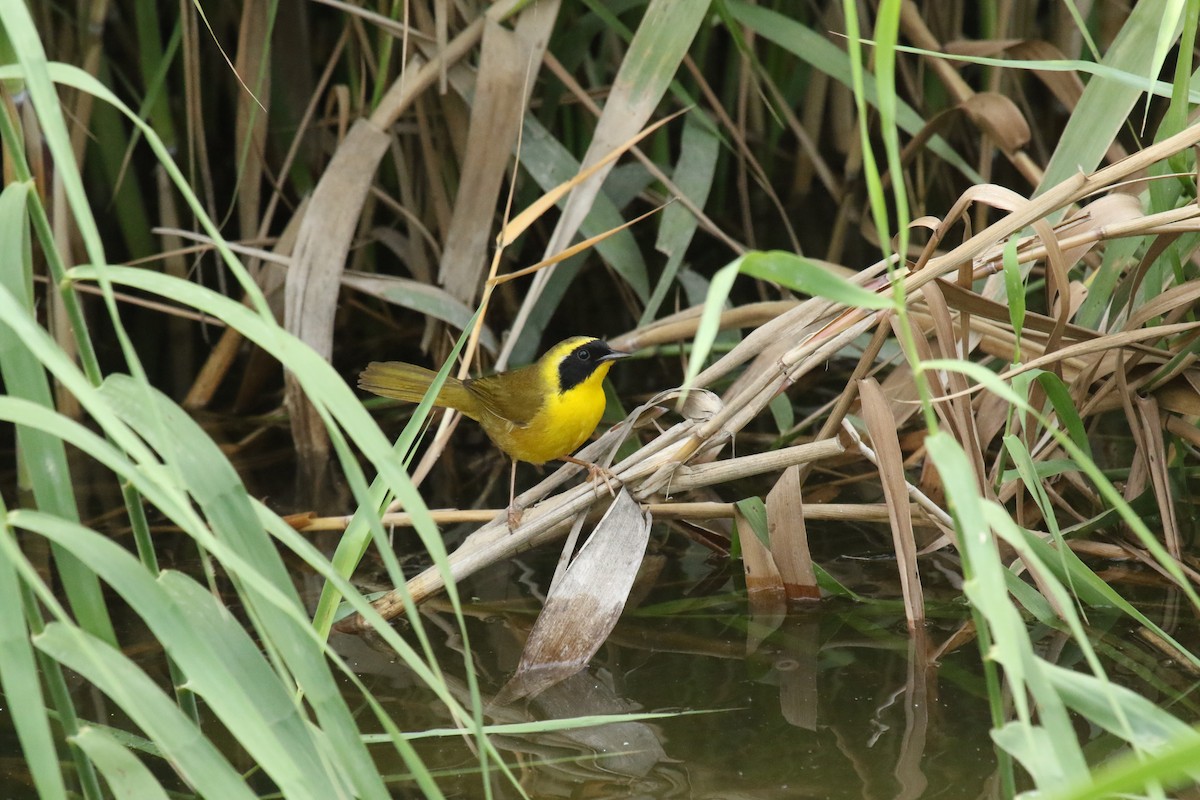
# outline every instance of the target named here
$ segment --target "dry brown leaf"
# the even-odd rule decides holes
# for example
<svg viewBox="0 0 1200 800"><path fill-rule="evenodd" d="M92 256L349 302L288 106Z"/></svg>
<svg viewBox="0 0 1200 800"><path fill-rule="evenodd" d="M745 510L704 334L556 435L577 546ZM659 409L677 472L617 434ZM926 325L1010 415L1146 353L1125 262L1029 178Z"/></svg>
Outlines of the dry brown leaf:
<svg viewBox="0 0 1200 800"><path fill-rule="evenodd" d="M786 615L786 595L782 576L771 552L759 539L750 523L739 511L735 515L741 550L749 604L752 615L769 617Z"/></svg>
<svg viewBox="0 0 1200 800"><path fill-rule="evenodd" d="M651 525L651 519L623 489L547 597L545 605L531 631L515 674L496 696L494 704L504 705L538 693L583 669L603 643L619 619L645 551Z"/></svg>
<svg viewBox="0 0 1200 800"><path fill-rule="evenodd" d="M986 111L977 118L978 124L1002 145L1000 149L1013 165L1033 187L1039 185L1044 171L1019 147L1013 148L1003 147L1003 141L1015 142L1020 139L1018 125L1009 113L994 111ZM931 31L915 3L901 3L900 28L913 45L936 53L942 49L942 45ZM930 70L945 86L950 95L960 104L968 104L975 93L973 89L952 64L946 60L935 56L929 56L924 59ZM1024 125L1025 132L1024 141L1028 140L1028 126ZM989 126L999 123L995 131L990 130ZM992 101L984 100L985 105L995 105ZM965 107L967 113L972 113L971 108ZM1024 121L1018 112L1017 117Z"/></svg>
<svg viewBox="0 0 1200 800"><path fill-rule="evenodd" d="M968 117L1006 152L1012 152L1025 146L1030 138L1030 129L1023 115L1012 100L1001 94L990 92L979 92L968 97L961 105Z"/></svg>
<svg viewBox="0 0 1200 800"><path fill-rule="evenodd" d="M906 618L910 629L914 629L923 623L925 616L923 594L918 568L916 547L908 498L907 482L904 474L902 457L897 437L894 419L888 407L887 400L878 382L872 379L860 380L859 391L862 403L862 413L877 457L881 482L891 515L893 540L905 603Z"/></svg>
<svg viewBox="0 0 1200 800"><path fill-rule="evenodd" d="M1135 397L1134 404L1142 430L1142 452L1158 506L1164 542L1169 553L1178 561L1182 556L1182 540L1178 525L1168 469L1169 464L1163 437L1163 426L1157 403L1153 398Z"/></svg>
<svg viewBox="0 0 1200 800"><path fill-rule="evenodd" d="M820 595L809 547L804 517L800 471L799 466L792 466L785 470L765 499L770 550L781 577L785 594L789 602L819 599Z"/></svg>
<svg viewBox="0 0 1200 800"><path fill-rule="evenodd" d="M285 293L285 327L327 360L331 357L334 324L342 272L351 240L358 225L363 204L379 163L390 142L390 137L365 119L359 119L352 127L317 186L300 226L292 267L288 272ZM327 431L297 382L288 375L285 402L289 409L293 436L301 461L320 462L328 449Z"/></svg>
<svg viewBox="0 0 1200 800"><path fill-rule="evenodd" d="M1173 378L1153 391L1153 395L1158 401L1161 408L1182 415L1192 417L1200 417L1200 370L1192 368L1186 370L1180 375Z"/></svg>

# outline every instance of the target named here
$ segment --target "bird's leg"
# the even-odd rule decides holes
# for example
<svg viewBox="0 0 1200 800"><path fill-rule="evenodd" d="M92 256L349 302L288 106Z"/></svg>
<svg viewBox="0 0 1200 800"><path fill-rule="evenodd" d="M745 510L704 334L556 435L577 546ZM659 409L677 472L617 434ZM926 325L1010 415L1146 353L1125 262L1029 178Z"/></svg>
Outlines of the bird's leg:
<svg viewBox="0 0 1200 800"><path fill-rule="evenodd" d="M598 464L582 460L569 455L563 455L557 459L563 461L581 466L587 469L589 477L589 481L595 482L598 477L602 480L610 495L615 497L615 492L613 488L613 482L620 486L622 482L609 469Z"/></svg>
<svg viewBox="0 0 1200 800"><path fill-rule="evenodd" d="M510 478L510 502L507 508L507 520L510 531L516 529L520 523L524 509L517 505L515 498L515 486L517 466L517 462L513 460L511 465Z"/></svg>

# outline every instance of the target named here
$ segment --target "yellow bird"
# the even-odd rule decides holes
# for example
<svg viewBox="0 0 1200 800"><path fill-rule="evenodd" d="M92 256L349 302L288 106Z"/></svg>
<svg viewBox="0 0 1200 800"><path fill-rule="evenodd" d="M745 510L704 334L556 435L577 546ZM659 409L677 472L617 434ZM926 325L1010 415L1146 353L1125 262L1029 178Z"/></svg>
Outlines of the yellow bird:
<svg viewBox="0 0 1200 800"><path fill-rule="evenodd" d="M630 354L614 350L605 341L579 335L558 343L533 364L505 372L464 380L447 377L434 402L435 406L455 409L479 423L494 443L513 460L508 514L510 527L516 527L521 511L515 506L515 482L516 460L539 464L558 459L585 466L593 476L603 469L569 455L593 433L604 411L606 402L602 384L613 362ZM437 373L406 362L373 362L360 374L358 387L378 395L410 402L421 402Z"/></svg>

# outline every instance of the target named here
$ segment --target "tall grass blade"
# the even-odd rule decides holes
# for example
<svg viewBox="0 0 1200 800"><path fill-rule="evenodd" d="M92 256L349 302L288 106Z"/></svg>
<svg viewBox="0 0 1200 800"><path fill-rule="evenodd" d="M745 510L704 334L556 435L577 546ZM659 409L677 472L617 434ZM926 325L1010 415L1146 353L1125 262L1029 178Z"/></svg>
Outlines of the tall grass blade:
<svg viewBox="0 0 1200 800"><path fill-rule="evenodd" d="M255 800L255 794L249 790L242 777L221 755L209 739L196 727L143 671L112 647L65 623L53 622L34 641L35 645L53 658L86 678L113 700L161 749L187 783L201 796L228 798L232 800Z"/></svg>
<svg viewBox="0 0 1200 800"><path fill-rule="evenodd" d="M203 586L178 573L166 572L155 579L124 549L89 530L29 511L13 514L13 524L37 532L73 550L79 556L86 559L136 611L188 677L189 684L287 795L303 796L310 791L317 796L332 797L344 791L340 770L332 772L332 753L326 755L284 684L240 625ZM148 706L137 710L125 709L136 718L153 712ZM377 797L387 796L380 783Z"/></svg>
<svg viewBox="0 0 1200 800"><path fill-rule="evenodd" d="M105 730L94 726L86 726L72 739L92 760L98 767L114 796L120 798L137 798L141 800L167 800L168 795L158 780L133 752Z"/></svg>
<svg viewBox="0 0 1200 800"><path fill-rule="evenodd" d="M1016 719L994 732L995 740L1032 772L1039 787L1047 790L1087 776L1088 768L1061 699L1046 679L1020 615L1009 599L1005 575L986 512L986 501L979 497L974 471L959 445L944 431L929 435L925 443L945 486L947 497L954 509L958 538L966 568L963 591L990 629L992 647L980 655L1001 665L1011 689ZM1034 712L1031 700L1036 702L1036 720Z"/></svg>
<svg viewBox="0 0 1200 800"><path fill-rule="evenodd" d="M177 470L216 535L223 538L245 562L256 566L256 576L238 576L239 588L261 640L274 645L325 729L341 767L355 777L359 792L367 795L384 788L376 782L374 766L360 740L358 728L327 668L323 654L314 637L290 577L270 538L258 523L257 514L239 477L210 437L182 409L157 392L151 397L173 433L164 440L151 436L148 442ZM110 376L101 391L120 417L132 426L147 410L140 404L144 398L128 377ZM264 592L260 581L265 581L292 606L292 613L281 613Z"/></svg>
<svg viewBox="0 0 1200 800"><path fill-rule="evenodd" d="M56 751L46 702L39 677L39 667L30 644L30 631L26 623L26 607L15 566L11 559L13 546L0 547L0 605L5 611L0 617L0 682L20 745L39 796L48 800L67 797L66 788ZM15 544L15 535L6 520L0 534L4 541Z"/></svg>
<svg viewBox="0 0 1200 800"><path fill-rule="evenodd" d="M23 474L27 475L37 507L66 519L78 520L79 516L66 452L60 440L50 434L17 426L18 454ZM23 183L11 183L0 194L0 241L8 244L0 250L0 285L22 306L16 313L31 321L36 312L33 295L31 254L26 215L29 186ZM99 583L94 574L71 554L55 547L55 558L70 605L84 629L105 640L115 643L116 638ZM14 397L24 398L48 408L54 408L54 401L45 372L38 360L22 341L21 337L0 321L0 367L6 393Z"/></svg>

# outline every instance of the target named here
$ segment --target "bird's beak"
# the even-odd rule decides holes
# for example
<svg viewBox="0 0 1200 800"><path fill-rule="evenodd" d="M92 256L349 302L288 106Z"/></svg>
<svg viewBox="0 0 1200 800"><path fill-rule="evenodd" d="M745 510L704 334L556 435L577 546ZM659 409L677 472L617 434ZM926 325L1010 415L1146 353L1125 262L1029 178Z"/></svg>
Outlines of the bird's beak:
<svg viewBox="0 0 1200 800"><path fill-rule="evenodd" d="M620 351L610 350L610 352L600 357L597 361L602 362L613 361L629 357L632 353Z"/></svg>

